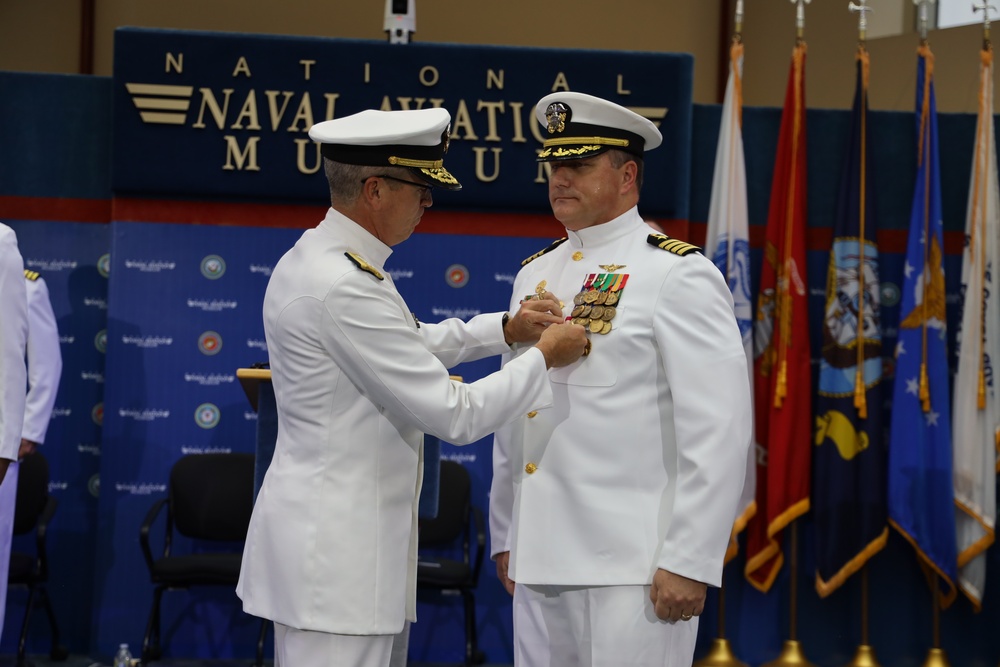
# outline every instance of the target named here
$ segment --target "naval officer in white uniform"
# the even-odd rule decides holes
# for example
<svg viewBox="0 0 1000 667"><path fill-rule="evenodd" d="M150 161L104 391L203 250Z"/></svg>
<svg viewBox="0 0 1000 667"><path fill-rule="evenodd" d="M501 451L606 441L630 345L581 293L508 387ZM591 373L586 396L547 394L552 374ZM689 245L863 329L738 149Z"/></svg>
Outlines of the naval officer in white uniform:
<svg viewBox="0 0 1000 667"><path fill-rule="evenodd" d="M573 320L589 329L592 347L588 357L551 372L553 405L530 411L496 434L490 510L492 550L501 580L514 596L515 667L675 667L690 665L707 586L720 586L724 555L740 497L751 434L751 404L745 357L729 291L721 272L692 245L652 232L637 212L645 153L661 144L661 134L650 121L616 104L584 94L565 92L546 96L535 107L545 141L538 159L552 163L548 192L553 214L565 226L568 236L526 260L514 283L512 305L544 288L565 303ZM508 363L516 363L532 347L518 344Z"/></svg>
<svg viewBox="0 0 1000 667"><path fill-rule="evenodd" d="M0 224L0 634L2 634L7 587L7 582L16 493L16 475L8 475L8 467L17 461L21 437L25 406L26 387L25 349L28 326L26 292L22 258L18 250L15 233L7 225Z"/></svg>
<svg viewBox="0 0 1000 667"><path fill-rule="evenodd" d="M458 445L477 441L517 416L553 404L547 369L575 362L588 343L582 327L563 322L562 312L553 300L523 306L513 316L499 313L433 324L417 322L383 267L394 246L409 237L432 200L432 187L459 189L459 183L443 166L451 115L443 108L414 111L368 111L314 125L309 136L320 143L333 206L318 227L308 230L275 266L265 294L263 316L278 413L276 450L256 501L247 536L237 592L247 613L275 621L275 662L280 667L386 667L395 637L415 615L418 504L424 432ZM538 342L502 370L469 385L451 381L447 369L459 363L510 351L509 343Z"/></svg>
<svg viewBox="0 0 1000 667"><path fill-rule="evenodd" d="M57 324L46 282L37 271L27 269L24 271L29 322L26 354L27 366L27 394L25 404L25 412L19 451L19 459L34 452L45 440L61 377L62 361Z"/></svg>

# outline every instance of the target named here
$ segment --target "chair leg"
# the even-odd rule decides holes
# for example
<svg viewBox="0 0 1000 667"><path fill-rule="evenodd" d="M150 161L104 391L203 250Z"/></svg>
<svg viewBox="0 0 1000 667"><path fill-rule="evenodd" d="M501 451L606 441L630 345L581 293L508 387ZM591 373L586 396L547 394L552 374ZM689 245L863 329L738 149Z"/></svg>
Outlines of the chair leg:
<svg viewBox="0 0 1000 667"><path fill-rule="evenodd" d="M266 619L261 619L261 626L258 639L256 653L256 659L253 667L263 667L264 655L264 647L268 626L270 622Z"/></svg>
<svg viewBox="0 0 1000 667"><path fill-rule="evenodd" d="M145 664L157 660L161 657L160 636L160 605L165 586L158 586L154 591L152 606L142 646L142 662Z"/></svg>
<svg viewBox="0 0 1000 667"><path fill-rule="evenodd" d="M465 627L466 643L466 665L479 665L485 663L485 654L478 649L475 613L475 602L473 592L462 590L464 605Z"/></svg>
<svg viewBox="0 0 1000 667"><path fill-rule="evenodd" d="M63 661L67 659L68 655L68 650L60 644L60 634L50 596L48 595L46 587L40 585L39 590L39 594L44 606L49 623L51 636L51 640L50 659L58 661Z"/></svg>
<svg viewBox="0 0 1000 667"><path fill-rule="evenodd" d="M36 590L35 585L29 585L29 591L28 598L26 603L25 612L20 635L16 663L17 667L25 667L26 663L26 639L28 631L30 617L33 607Z"/></svg>

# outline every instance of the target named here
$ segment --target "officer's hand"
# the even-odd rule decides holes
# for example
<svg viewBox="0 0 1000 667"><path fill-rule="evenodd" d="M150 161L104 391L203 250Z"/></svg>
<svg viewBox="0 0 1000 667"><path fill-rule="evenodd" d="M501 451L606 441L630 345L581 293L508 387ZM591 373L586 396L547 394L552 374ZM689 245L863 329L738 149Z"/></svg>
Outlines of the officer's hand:
<svg viewBox="0 0 1000 667"><path fill-rule="evenodd" d="M669 622L686 621L701 614L704 608L707 590L706 584L667 571L659 568L654 575L650 591L650 599L654 606L654 612L658 618Z"/></svg>
<svg viewBox="0 0 1000 667"><path fill-rule="evenodd" d="M552 368L564 366L574 362L586 353L589 353L590 342L586 334L586 329L580 325L565 322L560 324L549 326L542 334L536 346L544 355L547 368Z"/></svg>
<svg viewBox="0 0 1000 667"><path fill-rule="evenodd" d="M506 590L510 595L514 595L515 582L508 577L508 571L510 551L499 553L496 559L497 573L498 578Z"/></svg>
<svg viewBox="0 0 1000 667"><path fill-rule="evenodd" d="M36 451L37 443L24 438L21 438L18 454L18 460L22 459L27 455L32 454Z"/></svg>
<svg viewBox="0 0 1000 667"><path fill-rule="evenodd" d="M508 321L504 329L505 340L508 345L516 343L534 342L538 340L545 328L552 324L559 324L564 320L563 313L558 300L552 292L544 292L540 298L533 298L522 301L519 309Z"/></svg>
<svg viewBox="0 0 1000 667"><path fill-rule="evenodd" d="M7 459L0 458L0 483L2 483L6 473L9 465L11 461Z"/></svg>

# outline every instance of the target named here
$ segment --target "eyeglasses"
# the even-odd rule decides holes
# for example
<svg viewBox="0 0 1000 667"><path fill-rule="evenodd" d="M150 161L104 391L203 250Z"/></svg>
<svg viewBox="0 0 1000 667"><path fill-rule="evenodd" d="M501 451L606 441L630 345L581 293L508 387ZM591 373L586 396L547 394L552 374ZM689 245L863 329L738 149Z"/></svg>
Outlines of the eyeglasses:
<svg viewBox="0 0 1000 667"><path fill-rule="evenodd" d="M371 178L380 178L394 181L418 188L420 189L420 195L422 199L425 198L430 199L432 196L432 189L430 186L420 183L383 174L373 175L361 180L362 184Z"/></svg>

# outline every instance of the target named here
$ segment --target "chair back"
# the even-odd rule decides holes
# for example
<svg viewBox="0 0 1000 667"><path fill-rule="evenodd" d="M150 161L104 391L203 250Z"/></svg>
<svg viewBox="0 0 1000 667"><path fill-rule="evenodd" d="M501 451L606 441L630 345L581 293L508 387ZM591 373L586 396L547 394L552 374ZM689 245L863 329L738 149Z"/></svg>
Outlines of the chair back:
<svg viewBox="0 0 1000 667"><path fill-rule="evenodd" d="M245 541L253 505L254 455L241 453L186 454L175 463L171 471L168 495L172 518L178 532L193 539L222 541Z"/></svg>
<svg viewBox="0 0 1000 667"><path fill-rule="evenodd" d="M34 529L48 501L49 469L46 458L40 452L35 452L24 457L19 464L13 533L17 535L27 534Z"/></svg>
<svg viewBox="0 0 1000 667"><path fill-rule="evenodd" d="M467 528L470 509L471 483L469 473L463 465L453 461L442 459L440 463L440 475L438 513L434 519L422 519L419 523L419 542L421 547L441 547L451 545Z"/></svg>

